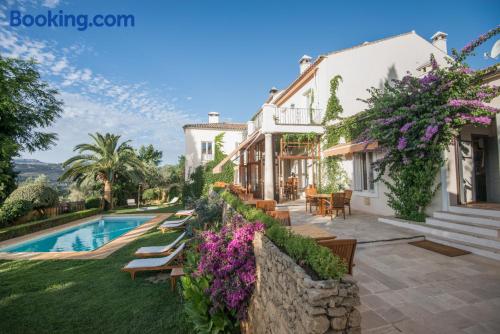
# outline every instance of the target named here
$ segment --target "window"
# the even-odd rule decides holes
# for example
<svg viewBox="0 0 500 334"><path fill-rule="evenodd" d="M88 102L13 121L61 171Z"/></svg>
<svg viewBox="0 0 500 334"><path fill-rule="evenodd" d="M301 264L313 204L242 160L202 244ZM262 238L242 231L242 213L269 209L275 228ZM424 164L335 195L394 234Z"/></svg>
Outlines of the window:
<svg viewBox="0 0 500 334"><path fill-rule="evenodd" d="M210 141L202 141L201 144L201 160L204 161L208 161L213 160L213 143Z"/></svg>
<svg viewBox="0 0 500 334"><path fill-rule="evenodd" d="M354 187L354 191L374 192L374 165L373 167L374 159L374 152L363 152L361 153L354 153L354 171L353 175Z"/></svg>

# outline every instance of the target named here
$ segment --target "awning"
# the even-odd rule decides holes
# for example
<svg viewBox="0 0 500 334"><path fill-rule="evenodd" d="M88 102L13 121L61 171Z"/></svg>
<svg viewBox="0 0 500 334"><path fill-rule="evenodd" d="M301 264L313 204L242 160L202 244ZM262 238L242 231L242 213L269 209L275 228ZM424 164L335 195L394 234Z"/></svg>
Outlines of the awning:
<svg viewBox="0 0 500 334"><path fill-rule="evenodd" d="M261 131L256 131L248 137L241 143L240 143L236 149L235 149L230 153L212 169L214 174L218 174L222 172L222 169L225 164L229 161L241 150L247 146L248 146L259 136L260 132Z"/></svg>
<svg viewBox="0 0 500 334"><path fill-rule="evenodd" d="M344 155L357 152L361 152L371 150L378 148L378 142L373 142L349 143L339 144L329 148L323 151L323 155L326 157Z"/></svg>

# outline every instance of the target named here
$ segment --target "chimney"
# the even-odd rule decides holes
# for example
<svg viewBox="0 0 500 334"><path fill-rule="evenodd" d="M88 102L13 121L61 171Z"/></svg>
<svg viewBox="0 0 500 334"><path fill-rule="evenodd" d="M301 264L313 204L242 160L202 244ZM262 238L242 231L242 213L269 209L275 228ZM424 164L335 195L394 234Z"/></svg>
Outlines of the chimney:
<svg viewBox="0 0 500 334"><path fill-rule="evenodd" d="M301 74L305 71L311 66L311 62L312 58L310 56L306 55L303 55L299 61L300 69L300 74Z"/></svg>
<svg viewBox="0 0 500 334"><path fill-rule="evenodd" d="M438 31L431 37L432 43L433 45L447 54L447 34L443 32L439 31Z"/></svg>
<svg viewBox="0 0 500 334"><path fill-rule="evenodd" d="M269 91L269 96L272 98L278 91L278 89L277 88L273 86Z"/></svg>
<svg viewBox="0 0 500 334"><path fill-rule="evenodd" d="M219 113L217 112L209 112L208 115L208 123L210 124L215 123L219 123Z"/></svg>

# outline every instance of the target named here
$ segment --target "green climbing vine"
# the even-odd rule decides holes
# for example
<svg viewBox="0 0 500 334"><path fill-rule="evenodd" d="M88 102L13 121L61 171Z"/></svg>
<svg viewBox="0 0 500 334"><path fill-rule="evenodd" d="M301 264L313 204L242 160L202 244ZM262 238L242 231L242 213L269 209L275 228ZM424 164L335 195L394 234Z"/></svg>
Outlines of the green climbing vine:
<svg viewBox="0 0 500 334"><path fill-rule="evenodd" d="M325 129L325 133L323 139L323 146L327 148L339 143L341 137L351 138L350 133L354 131L356 123L347 118L343 119L341 116L343 109L337 96L337 92L339 85L342 81L342 77L336 74L330 81L330 95L324 117L322 122ZM337 192L346 188L349 182L347 175L341 163L341 157L327 157L321 160L321 167L323 174L322 182L320 184L320 191L323 193ZM333 124L332 123L337 121L341 121Z"/></svg>
<svg viewBox="0 0 500 334"><path fill-rule="evenodd" d="M314 142L317 138L318 136L319 135L313 132L309 132L311 133L286 133L282 135L282 138L285 143L297 143Z"/></svg>

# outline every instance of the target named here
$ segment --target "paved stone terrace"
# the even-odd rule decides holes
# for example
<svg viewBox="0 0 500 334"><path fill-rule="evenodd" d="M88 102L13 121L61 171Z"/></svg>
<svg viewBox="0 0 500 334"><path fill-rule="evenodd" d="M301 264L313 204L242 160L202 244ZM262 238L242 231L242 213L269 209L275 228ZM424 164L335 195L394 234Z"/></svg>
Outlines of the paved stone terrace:
<svg viewBox="0 0 500 334"><path fill-rule="evenodd" d="M397 334L404 333L445 334L451 333L484 334L500 333L500 262L471 254L457 257L449 257L410 245L403 240L396 244L381 242L360 244L355 257L354 278L359 281L361 299L362 329L363 334ZM378 222L376 216L355 212L345 220L336 217L332 222L329 217L313 216L306 212L303 200L280 205L291 209L292 225L312 224L326 229L342 238L355 238L362 242L376 241L399 238L409 238L419 236L414 232Z"/></svg>

